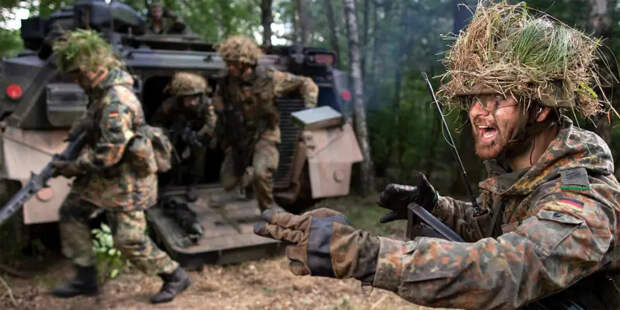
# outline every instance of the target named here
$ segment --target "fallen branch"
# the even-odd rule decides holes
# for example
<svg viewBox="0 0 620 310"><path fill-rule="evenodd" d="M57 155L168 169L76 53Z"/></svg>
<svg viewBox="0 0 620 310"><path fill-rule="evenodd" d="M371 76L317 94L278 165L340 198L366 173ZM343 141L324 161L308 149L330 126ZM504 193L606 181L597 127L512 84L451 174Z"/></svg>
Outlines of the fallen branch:
<svg viewBox="0 0 620 310"><path fill-rule="evenodd" d="M0 271L12 276L21 278L26 279L31 277L27 274L25 274L16 270L15 269L3 264L0 264Z"/></svg>
<svg viewBox="0 0 620 310"><path fill-rule="evenodd" d="M17 302L14 297L11 289L4 279L0 276L0 280L7 290L7 291L12 302L14 307L17 307Z"/></svg>

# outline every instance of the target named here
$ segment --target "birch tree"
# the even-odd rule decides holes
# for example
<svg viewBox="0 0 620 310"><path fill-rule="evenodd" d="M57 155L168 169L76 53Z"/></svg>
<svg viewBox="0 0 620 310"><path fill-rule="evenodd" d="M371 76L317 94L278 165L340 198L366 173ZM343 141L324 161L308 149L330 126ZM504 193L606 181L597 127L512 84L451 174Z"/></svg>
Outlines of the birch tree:
<svg viewBox="0 0 620 310"><path fill-rule="evenodd" d="M368 139L368 133L366 121L366 113L364 101L363 86L363 82L361 74L360 43L356 17L355 0L344 0L344 11L347 29L350 54L349 65L352 81L355 127L363 156L364 158L361 164L361 169L360 173L362 194L366 194L374 189L374 177L373 166Z"/></svg>

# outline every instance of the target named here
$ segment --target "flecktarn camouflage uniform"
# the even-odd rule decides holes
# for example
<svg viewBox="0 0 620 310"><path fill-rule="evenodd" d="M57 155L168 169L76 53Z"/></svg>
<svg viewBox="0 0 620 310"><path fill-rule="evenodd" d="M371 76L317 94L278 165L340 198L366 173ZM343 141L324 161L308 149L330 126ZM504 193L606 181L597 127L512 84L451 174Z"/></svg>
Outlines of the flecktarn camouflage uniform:
<svg viewBox="0 0 620 310"><path fill-rule="evenodd" d="M401 296L416 303L433 306L475 309L513 309L560 291L597 272L611 273L602 277L605 287L612 289L620 283L608 280L620 259L615 241L620 237L620 231L617 226L620 201L620 187L613 174L614 169L610 149L595 133L575 128L569 119L564 118L558 135L535 165L526 171L502 173L491 162L487 164L496 168L490 171L491 177L479 183L481 207L491 212L479 218L473 217L470 204L447 197L441 197L433 213L471 243L460 243L431 238L420 238L407 242L398 241L382 238L373 286L398 292ZM499 225L494 225L492 219L497 212L503 216ZM574 297L575 293L570 290L566 294Z"/></svg>
<svg viewBox="0 0 620 310"><path fill-rule="evenodd" d="M318 93L318 88L311 79L275 70L258 71L248 82L237 81L233 78L227 78L218 86L214 100L216 108L220 110L233 109L243 110L244 134L248 141L255 137L253 149L249 155L252 159L248 162L253 170L253 179L247 181L253 185L261 210L270 207L273 203L273 175L277 169L279 161L279 155L277 146L281 141L278 111L274 101L275 98L294 91L299 91L308 108L316 105ZM220 178L225 189L230 190L240 183L242 176L235 173L235 160L231 153L238 152L237 145L238 141L230 141L233 136L226 134L227 124L219 124L220 132L218 139L227 152L220 173ZM227 113L223 113L219 118L223 123L230 121Z"/></svg>
<svg viewBox="0 0 620 310"><path fill-rule="evenodd" d="M129 74L118 69L110 69L108 76L89 93L91 101L84 117L95 124L94 129L89 132L88 143L81 153L76 162L78 169L84 172L74 180L71 192L60 209L60 226L63 243L63 253L79 266L93 266L95 262L88 221L93 213L100 208L104 209L113 229L115 244L128 259L137 267L148 274L172 273L179 265L157 247L146 234L146 222L143 210L155 204L157 197L157 175L153 172L136 171L131 158L126 152L134 137L136 128L145 122L141 104L132 91L133 81ZM154 156L152 152L145 156L154 162Z"/></svg>
<svg viewBox="0 0 620 310"><path fill-rule="evenodd" d="M181 173L191 175L193 183L197 183L204 178L207 158L207 149L214 135L217 117L211 101L205 94L211 90L204 78L196 73L186 72L176 72L165 91L173 95L161 104L151 119L153 125L166 128L181 160L184 169L180 169ZM177 141L175 134L171 134L171 130L180 130L185 127L196 134L196 141L200 144ZM196 108L183 108L183 96L200 96L200 102ZM189 155L184 159L185 150L189 150Z"/></svg>
<svg viewBox="0 0 620 310"><path fill-rule="evenodd" d="M230 75L223 77L217 87L214 99L214 106L219 115L216 127L216 135L226 153L220 172L221 181L225 189L229 190L238 185L245 186L253 184L260 210L274 206L273 193L273 175L278 168L279 156L277 146L281 141L278 109L275 103L275 98L297 91L305 102L306 107L310 108L316 106L318 95L318 87L310 78L270 69L255 67L251 75L247 77L234 77ZM261 52L249 38L234 36L219 44L218 51L227 62L238 62L256 66Z"/></svg>

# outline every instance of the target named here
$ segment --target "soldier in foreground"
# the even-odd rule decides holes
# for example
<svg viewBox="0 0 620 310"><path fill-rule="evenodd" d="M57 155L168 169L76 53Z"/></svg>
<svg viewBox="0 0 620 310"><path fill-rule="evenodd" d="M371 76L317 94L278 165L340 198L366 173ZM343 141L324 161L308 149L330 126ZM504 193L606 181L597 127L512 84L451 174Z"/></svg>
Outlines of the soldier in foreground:
<svg viewBox="0 0 620 310"><path fill-rule="evenodd" d="M392 291L413 303L434 307L479 309L620 309L620 279L616 269L620 260L620 252L616 241L619 237L620 186L613 174L614 167L609 147L594 133L578 128L563 113L580 113L588 118L610 102L594 92L602 85L595 64L599 42L546 16L533 16L523 3L512 5L504 3L479 6L465 33L460 35L446 57L447 72L440 92L449 105L466 109L473 133L476 154L485 161L489 178L479 183L479 212L469 203L439 195L422 175L412 186L390 184L381 194L379 204L391 210L382 222L406 218L408 204L415 203L428 210L462 236L464 243L420 236L407 242L374 236L352 227L342 214L328 209L318 209L300 216L268 210L263 213L266 222L255 226L256 234L294 243L286 249L292 272L296 274L360 279L364 284Z"/></svg>
<svg viewBox="0 0 620 310"><path fill-rule="evenodd" d="M273 176L278 166L279 156L277 146L280 142L279 113L274 99L289 93L298 92L309 109L317 104L318 88L311 79L267 68L256 67L263 52L251 39L243 36L233 36L217 44L216 48L228 67L228 72L218 84L214 98L214 105L219 118L216 127L217 139L225 153L225 158L220 171L221 181L227 192L238 186L242 189L252 184L258 201L259 209L264 210L275 206L273 195Z"/></svg>
<svg viewBox="0 0 620 310"><path fill-rule="evenodd" d="M207 82L203 77L197 74L188 72L177 72L165 90L173 96L162 103L151 119L154 125L166 128L169 136L177 151L179 162L182 166L173 170L175 182L184 182L183 177L189 177L187 196L188 200L192 201L196 200L194 185L204 180L207 150L214 132L216 121L216 116L212 104L205 94L209 89Z"/></svg>
<svg viewBox="0 0 620 310"><path fill-rule="evenodd" d="M54 44L59 70L69 74L89 95L90 101L84 118L73 126L70 135L87 130L87 143L75 161L54 161L57 173L69 178L75 177L70 193L60 208L60 227L63 253L75 263L76 277L51 291L53 296L65 298L81 295L96 295L99 291L95 261L88 222L92 214L99 209L104 209L113 232L115 244L134 266L148 274L159 275L164 282L160 291L150 301L157 303L170 301L191 284L191 280L184 270L164 252L160 250L146 234L146 222L144 210L155 204L157 197L157 165L150 140L138 133L145 123L141 104L133 92L133 80L129 74L122 70L122 64L113 54L108 44L100 38L95 31L79 30L66 34Z"/></svg>

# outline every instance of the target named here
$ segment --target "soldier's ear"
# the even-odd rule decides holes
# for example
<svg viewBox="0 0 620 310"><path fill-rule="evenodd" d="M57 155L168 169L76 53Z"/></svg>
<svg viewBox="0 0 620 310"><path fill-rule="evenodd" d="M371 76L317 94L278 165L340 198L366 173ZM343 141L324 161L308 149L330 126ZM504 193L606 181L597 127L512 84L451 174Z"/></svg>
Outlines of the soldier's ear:
<svg viewBox="0 0 620 310"><path fill-rule="evenodd" d="M536 122L543 122L547 118L551 111L551 108L547 107L539 107L536 113Z"/></svg>

